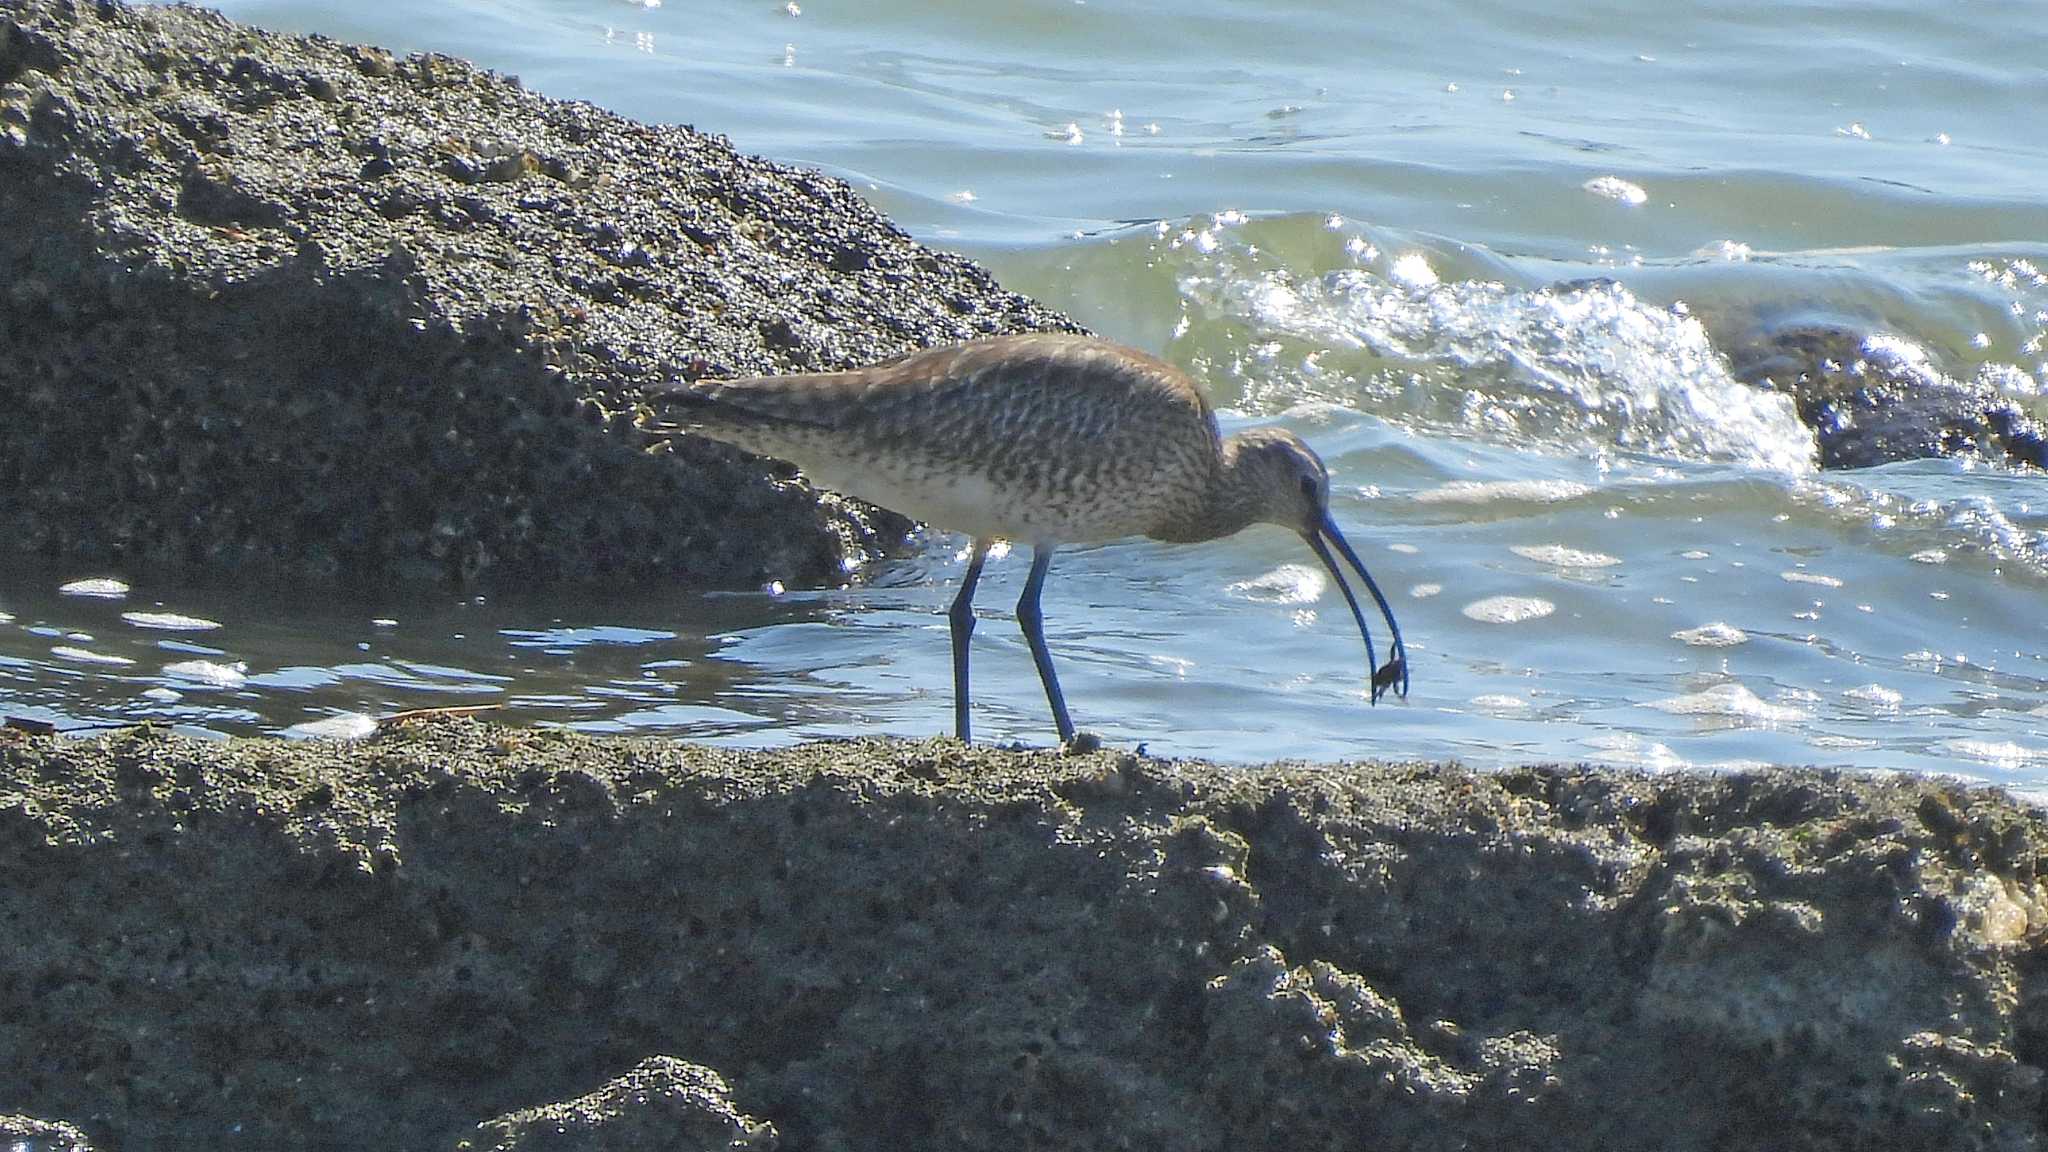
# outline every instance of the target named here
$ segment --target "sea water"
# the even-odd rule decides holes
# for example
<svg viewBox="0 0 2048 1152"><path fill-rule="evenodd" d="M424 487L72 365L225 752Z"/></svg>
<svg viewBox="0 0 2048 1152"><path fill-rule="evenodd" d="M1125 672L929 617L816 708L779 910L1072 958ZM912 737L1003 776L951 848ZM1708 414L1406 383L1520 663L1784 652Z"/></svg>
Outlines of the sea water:
<svg viewBox="0 0 2048 1152"><path fill-rule="evenodd" d="M830 0L514 0L424 5L236 0L225 11L266 27L463 55L548 93L728 135L739 148L842 176L922 241L980 259L1005 283L1187 368L1237 428L1280 424L1308 438L1332 466L1333 512L1393 602L1409 643L1413 694L1369 705L1366 654L1340 598L1297 537L1274 527L1195 547L1131 541L1061 549L1043 599L1049 637L1077 723L1120 745L1230 760L1450 757L1477 764L1584 759L1663 768L1791 763L1952 773L2038 790L2048 778L2048 491L2042 474L1966 457L1824 472L1788 402L1730 379L1725 342L1788 317L1845 318L1881 335L1867 351L1922 371L1927 387L1983 383L2041 414L2048 381L2048 23L2031 3L1338 4L1034 0L998 6ZM931 533L842 589L312 598L150 584L149 573L0 571L0 711L72 727L150 719L223 734L359 735L400 709L487 704L506 721L769 745L823 736L951 730L947 605L964 564L962 539ZM975 641L976 731L985 738L1048 743L1052 727L1024 644L1007 618L1028 566L1022 551L990 561Z"/></svg>

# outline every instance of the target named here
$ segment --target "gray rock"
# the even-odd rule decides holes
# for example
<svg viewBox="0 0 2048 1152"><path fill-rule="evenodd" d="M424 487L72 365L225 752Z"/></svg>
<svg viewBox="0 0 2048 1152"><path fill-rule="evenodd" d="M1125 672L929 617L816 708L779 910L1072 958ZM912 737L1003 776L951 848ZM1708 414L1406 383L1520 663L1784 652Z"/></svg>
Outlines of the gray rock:
<svg viewBox="0 0 2048 1152"><path fill-rule="evenodd" d="M1215 766L1105 752L1075 756L929 743L845 742L745 752L440 722L402 727L363 743L199 742L143 730L86 741L0 732L0 1100L37 1115L72 1117L102 1147L308 1147L653 1149L776 1140L805 1149L1642 1148L2039 1149L2047 1145L2048 817L1997 792L1937 780L1793 770L1716 775L1535 768L1496 773L1402 764Z"/></svg>
<svg viewBox="0 0 2048 1152"><path fill-rule="evenodd" d="M1970 453L2048 469L2048 429L2010 398L1979 382L1958 379L1934 360L1900 352L1872 323L1847 315L1790 308L1719 320L1717 335L1736 379L1790 394L1802 421L1815 430L1823 468L1867 467L1896 460Z"/></svg>
<svg viewBox="0 0 2048 1152"><path fill-rule="evenodd" d="M685 128L641 125L583 103L549 100L458 60L262 33L199 10L65 0L11 0L0 12L0 452L0 530L16 551L164 576L358 585L401 582L751 585L840 583L849 564L901 538L905 522L810 490L764 462L694 440L654 455L631 423L639 388L667 378L849 366L932 343L1071 323L999 287L969 262L917 246L836 179L736 154L724 140Z"/></svg>

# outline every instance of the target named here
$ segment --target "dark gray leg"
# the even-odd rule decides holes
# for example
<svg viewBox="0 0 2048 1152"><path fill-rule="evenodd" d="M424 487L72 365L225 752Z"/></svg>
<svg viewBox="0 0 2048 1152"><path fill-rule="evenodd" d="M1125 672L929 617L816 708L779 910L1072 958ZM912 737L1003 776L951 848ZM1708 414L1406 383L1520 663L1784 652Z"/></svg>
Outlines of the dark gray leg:
<svg viewBox="0 0 2048 1152"><path fill-rule="evenodd" d="M1051 707L1062 744L1072 743L1075 729L1070 719L1043 634L1040 601L1042 586L1054 552L1053 545L1034 546L1033 564L1017 606L1017 616L1028 643Z"/></svg>
<svg viewBox="0 0 2048 1152"><path fill-rule="evenodd" d="M973 543L969 563L958 592L948 612L951 633L954 681L956 736L962 743L971 740L969 709L969 641L975 625L972 600L991 541L977 538Z"/></svg>

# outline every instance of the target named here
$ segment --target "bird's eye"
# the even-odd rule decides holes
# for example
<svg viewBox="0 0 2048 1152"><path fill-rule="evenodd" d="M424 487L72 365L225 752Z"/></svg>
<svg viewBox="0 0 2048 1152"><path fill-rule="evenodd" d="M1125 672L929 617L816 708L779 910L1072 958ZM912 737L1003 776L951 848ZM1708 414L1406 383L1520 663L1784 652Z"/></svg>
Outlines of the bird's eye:
<svg viewBox="0 0 2048 1152"><path fill-rule="evenodd" d="M1319 484L1313 476L1303 476L1300 481L1301 490L1305 496L1312 500L1319 499Z"/></svg>

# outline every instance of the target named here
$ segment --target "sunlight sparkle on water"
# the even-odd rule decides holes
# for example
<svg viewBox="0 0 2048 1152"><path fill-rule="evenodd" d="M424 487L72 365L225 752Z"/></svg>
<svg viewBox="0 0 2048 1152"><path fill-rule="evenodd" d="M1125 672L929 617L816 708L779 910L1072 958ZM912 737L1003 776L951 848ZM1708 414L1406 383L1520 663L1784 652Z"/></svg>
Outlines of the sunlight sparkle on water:
<svg viewBox="0 0 2048 1152"><path fill-rule="evenodd" d="M1261 603L1288 604L1309 604L1321 598L1327 586L1327 580L1322 572L1305 565L1285 564L1250 580L1236 582L1226 586L1223 591L1238 598Z"/></svg>
<svg viewBox="0 0 2048 1152"><path fill-rule="evenodd" d="M1414 288L1427 287L1439 283L1439 277L1424 253L1411 251L1398 256L1393 262L1389 272L1391 279L1398 283Z"/></svg>

